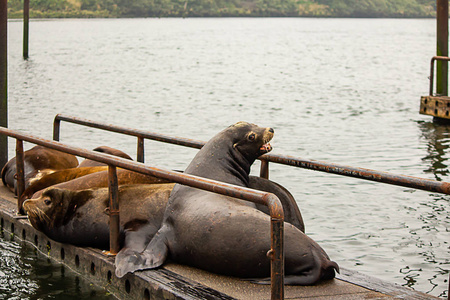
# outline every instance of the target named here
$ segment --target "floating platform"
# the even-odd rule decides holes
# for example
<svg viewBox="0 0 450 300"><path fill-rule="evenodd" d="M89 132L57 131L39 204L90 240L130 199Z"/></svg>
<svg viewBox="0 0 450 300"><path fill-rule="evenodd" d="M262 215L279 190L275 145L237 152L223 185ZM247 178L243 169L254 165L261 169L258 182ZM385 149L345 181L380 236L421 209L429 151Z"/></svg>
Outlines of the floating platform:
<svg viewBox="0 0 450 300"><path fill-rule="evenodd" d="M78 247L53 241L44 234L34 229L26 218L18 218L16 214L17 209L16 200L11 192L0 183L0 218L2 231L14 234L15 240L22 240L32 245L44 255L50 258L55 262L65 265L97 286L105 289L119 299L249 299L270 299L270 285L258 285L230 277L222 276L197 269L172 263L165 264L162 268L128 274L119 279L115 276L114 257L105 256L100 249ZM439 299L430 295L364 275L357 272L342 268L336 279L324 282L314 286L285 286L285 299L435 299Z"/></svg>
<svg viewBox="0 0 450 300"><path fill-rule="evenodd" d="M420 114L429 115L440 118L446 119L450 119L450 97L444 96L422 96L420 103Z"/></svg>

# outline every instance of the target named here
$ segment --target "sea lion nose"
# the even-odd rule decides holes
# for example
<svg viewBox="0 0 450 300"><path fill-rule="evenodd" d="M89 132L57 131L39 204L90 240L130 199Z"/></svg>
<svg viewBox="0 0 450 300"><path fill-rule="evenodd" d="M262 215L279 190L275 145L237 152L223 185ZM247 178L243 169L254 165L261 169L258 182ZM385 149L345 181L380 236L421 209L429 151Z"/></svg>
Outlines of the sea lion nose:
<svg viewBox="0 0 450 300"><path fill-rule="evenodd" d="M267 130L271 133L274 133L274 129L273 128L269 128L269 130Z"/></svg>

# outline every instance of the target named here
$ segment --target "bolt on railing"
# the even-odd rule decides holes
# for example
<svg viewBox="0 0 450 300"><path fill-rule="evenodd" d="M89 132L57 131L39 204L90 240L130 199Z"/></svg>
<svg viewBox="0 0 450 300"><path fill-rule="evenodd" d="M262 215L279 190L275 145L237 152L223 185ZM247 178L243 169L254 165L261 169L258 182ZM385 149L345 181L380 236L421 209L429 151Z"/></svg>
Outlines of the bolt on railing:
<svg viewBox="0 0 450 300"><path fill-rule="evenodd" d="M117 167L164 179L204 190L237 198L268 206L271 220L271 248L268 253L271 261L271 299L284 299L284 252L283 248L284 240L284 214L281 202L275 194L259 191L244 187L237 186L213 180L196 176L149 166L122 158L63 144L58 142L47 140L2 127L0 127L0 134L6 135L17 139L16 155L18 180L22 186L24 186L23 159L23 141L25 141L63 152L93 160L104 163L108 165L110 207L111 212L110 237L110 252L115 255L119 250L119 235L120 227L119 223L118 186L116 169Z"/></svg>

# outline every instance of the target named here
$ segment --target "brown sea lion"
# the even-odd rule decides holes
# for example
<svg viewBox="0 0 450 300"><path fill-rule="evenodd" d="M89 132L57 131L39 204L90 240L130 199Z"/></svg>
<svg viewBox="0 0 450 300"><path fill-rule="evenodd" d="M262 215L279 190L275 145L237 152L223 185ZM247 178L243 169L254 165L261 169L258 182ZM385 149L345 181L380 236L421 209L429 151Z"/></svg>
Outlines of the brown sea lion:
<svg viewBox="0 0 450 300"><path fill-rule="evenodd" d="M58 170L77 167L78 163L76 156L55 150L38 145L24 152L24 167L25 187L26 189L33 179L38 178L44 174L47 174ZM15 177L16 173L16 158L14 157L6 163L1 172L3 184L16 194L17 194L17 181Z"/></svg>
<svg viewBox="0 0 450 300"><path fill-rule="evenodd" d="M121 277L127 273L138 270L156 268L162 265L168 257L174 261L216 273L244 278L265 278L270 276L270 261L266 255L270 248L270 234L269 217L248 202L186 186L177 184L172 191L165 213L162 226L144 250L140 252L129 251L123 255L118 254L116 258L116 276ZM244 122L239 122L216 135L200 150L184 173L208 178L248 188L250 167L257 157L271 150L270 141L274 133L273 128L263 128ZM295 226L285 222L285 284L304 285L312 285L323 279L333 279L339 266L331 260L322 248ZM267 279L253 280L258 283L268 283Z"/></svg>
<svg viewBox="0 0 450 300"><path fill-rule="evenodd" d="M131 160L133 159L127 154L117 149L112 148L107 146L100 146L92 150L94 151L108 154L120 157ZM88 159L86 159L82 161L78 167L89 167L102 166L106 166L106 164L92 160Z"/></svg>
<svg viewBox="0 0 450 300"><path fill-rule="evenodd" d="M81 190L99 187L108 187L108 171L102 171L90 174L68 181L56 184L52 186L58 188L76 191L77 190ZM132 184L148 184L167 183L171 183L167 180L147 175L131 171L124 169L117 169L117 176L119 185ZM44 190L40 190L33 194L32 198L37 198L41 195Z"/></svg>
<svg viewBox="0 0 450 300"><path fill-rule="evenodd" d="M22 194L18 199L18 207L21 208L25 200L31 198L33 194L50 186L69 181L86 175L94 173L103 171L107 171L108 167L106 166L97 166L93 167L79 167L60 170L47 174L43 175L43 176L32 181Z"/></svg>
<svg viewBox="0 0 450 300"><path fill-rule="evenodd" d="M75 191L51 187L44 191L38 199L31 199L24 202L24 208L33 227L42 232L55 241L82 246L96 247L102 249L109 249L109 218L108 214L109 200L108 188L98 188ZM125 185L119 187L120 225L120 240L122 245L125 239L130 243L137 243L141 240L135 231L144 226L146 235L141 238L147 243L160 226L168 198L174 184L138 184L136 185ZM131 231L130 236L125 237L127 231Z"/></svg>

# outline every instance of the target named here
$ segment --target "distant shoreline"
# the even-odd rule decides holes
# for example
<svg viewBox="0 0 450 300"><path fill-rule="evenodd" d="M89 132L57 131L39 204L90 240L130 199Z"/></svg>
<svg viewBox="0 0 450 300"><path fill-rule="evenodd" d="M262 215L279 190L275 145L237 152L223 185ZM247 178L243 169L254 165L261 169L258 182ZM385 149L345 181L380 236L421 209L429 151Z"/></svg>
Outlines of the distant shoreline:
<svg viewBox="0 0 450 300"><path fill-rule="evenodd" d="M44 15L35 16L30 13L30 20L32 19L36 20L43 19L108 19L140 19L151 18L155 19L174 18L190 18L195 19L206 18L221 18L225 19L240 18L293 18L301 18L336 19L435 19L437 16L417 16L405 17L385 16L381 17L375 16L367 16L363 17L353 16L344 16L346 17L338 16L240 16L242 15L234 16L147 16L149 17L141 16L132 17L130 16L104 16L76 15L72 16ZM22 21L23 17L23 12L21 12L20 15L14 13L13 17L8 16L8 21Z"/></svg>
<svg viewBox="0 0 450 300"><path fill-rule="evenodd" d="M116 0L42 0L30 3L30 18L165 18L169 17L184 18L202 18L206 17L219 18L238 18L242 17L251 18L278 17L303 18L393 18L434 18L436 14L436 2L432 0L298 0L134 0L129 2ZM22 0L8 0L8 17L12 19L23 17L23 5Z"/></svg>

